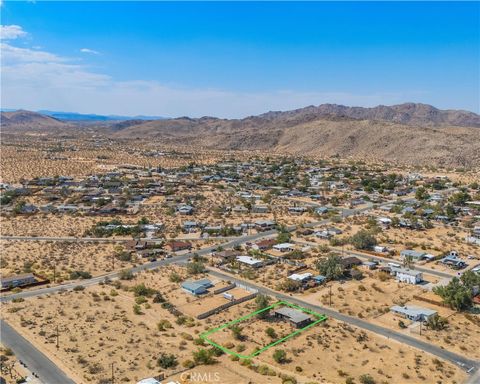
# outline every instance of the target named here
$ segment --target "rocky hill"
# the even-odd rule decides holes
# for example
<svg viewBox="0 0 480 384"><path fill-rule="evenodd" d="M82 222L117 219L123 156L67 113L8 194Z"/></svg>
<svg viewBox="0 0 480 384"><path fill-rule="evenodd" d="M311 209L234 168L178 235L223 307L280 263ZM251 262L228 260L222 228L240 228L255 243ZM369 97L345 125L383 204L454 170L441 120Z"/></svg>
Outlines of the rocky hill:
<svg viewBox="0 0 480 384"><path fill-rule="evenodd" d="M98 132L120 140L141 139L156 141L160 144L198 146L205 148L231 150L259 150L297 155L334 156L381 160L414 165L440 165L452 167L480 166L480 116L471 112L452 110L440 110L428 105L408 103L399 105L367 108L326 104L282 112L269 112L256 116L250 116L243 119L221 119L213 117L191 118L185 117L152 121L130 120L111 124L97 123ZM67 127L70 134L83 126L26 111L2 113L2 130L11 131L39 130L56 132Z"/></svg>
<svg viewBox="0 0 480 384"><path fill-rule="evenodd" d="M271 112L238 120L219 119L211 117L205 117L197 119L184 118L145 122L134 124L123 129L117 129L113 136L120 138L156 139L169 144L190 145L221 149L252 149L304 155L334 156L376 159L408 164L434 164L448 166L480 166L480 116L470 112L460 111L443 111L428 105L410 103L388 107L380 106L373 108L349 107L327 104L283 112Z"/></svg>
<svg viewBox="0 0 480 384"><path fill-rule="evenodd" d="M70 124L55 118L38 113L24 110L17 110L19 111L7 112L1 112L0 119L2 132L8 133L12 133L39 132L37 131L47 132L53 129L61 129L69 127Z"/></svg>

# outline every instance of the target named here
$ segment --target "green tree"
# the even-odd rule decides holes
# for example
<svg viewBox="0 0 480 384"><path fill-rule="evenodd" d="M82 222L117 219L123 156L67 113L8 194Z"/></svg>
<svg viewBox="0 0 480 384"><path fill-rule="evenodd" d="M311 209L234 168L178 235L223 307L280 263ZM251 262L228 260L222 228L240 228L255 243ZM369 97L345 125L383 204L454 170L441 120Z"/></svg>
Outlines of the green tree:
<svg viewBox="0 0 480 384"><path fill-rule="evenodd" d="M404 268L412 268L414 264L413 257L412 255L406 255L403 260L403 264Z"/></svg>
<svg viewBox="0 0 480 384"><path fill-rule="evenodd" d="M333 280L339 278L343 273L343 267L341 263L341 257L334 254L330 254L326 259L322 259L317 262L317 268L321 275L325 276L329 280Z"/></svg>
<svg viewBox="0 0 480 384"><path fill-rule="evenodd" d="M447 286L438 286L433 288L433 292L440 296L443 300L445 304L449 305L450 307L459 311L467 309L472 306L472 296L473 296L471 288L463 284L462 284L461 280L454 276Z"/></svg>
<svg viewBox="0 0 480 384"><path fill-rule="evenodd" d="M429 195L426 188L422 187L420 187L416 190L415 195L416 199L421 201L426 200L429 198Z"/></svg>
<svg viewBox="0 0 480 384"><path fill-rule="evenodd" d="M258 311L268 307L269 305L269 297L265 295L260 294L256 297L255 301L256 305L256 310ZM266 310L262 312L257 314L257 318L263 319L267 318L269 314L269 310Z"/></svg>
<svg viewBox="0 0 480 384"><path fill-rule="evenodd" d="M452 195L449 200L455 205L465 205L467 201L469 201L471 198L467 191L461 191Z"/></svg>
<svg viewBox="0 0 480 384"><path fill-rule="evenodd" d="M205 266L200 262L191 262L187 264L187 272L191 275L193 275L203 273L205 272Z"/></svg>
<svg viewBox="0 0 480 384"><path fill-rule="evenodd" d="M446 328L448 323L447 319L442 317L437 314L436 314L432 316L427 320L427 327L433 330L442 330Z"/></svg>
<svg viewBox="0 0 480 384"><path fill-rule="evenodd" d="M377 243L375 236L369 231L363 230L361 230L351 237L350 241L353 246L357 249L365 250L369 250L373 248Z"/></svg>

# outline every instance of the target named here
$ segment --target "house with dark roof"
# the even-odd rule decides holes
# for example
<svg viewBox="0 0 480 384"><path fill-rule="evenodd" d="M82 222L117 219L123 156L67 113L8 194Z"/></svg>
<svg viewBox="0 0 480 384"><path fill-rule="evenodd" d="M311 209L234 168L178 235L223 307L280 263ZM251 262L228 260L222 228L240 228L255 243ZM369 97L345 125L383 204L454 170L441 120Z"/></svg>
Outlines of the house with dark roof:
<svg viewBox="0 0 480 384"><path fill-rule="evenodd" d="M273 317L285 320L291 323L294 327L298 328L302 328L306 326L312 322L312 320L310 316L303 312L289 307L280 307L282 308L275 309L273 313Z"/></svg>

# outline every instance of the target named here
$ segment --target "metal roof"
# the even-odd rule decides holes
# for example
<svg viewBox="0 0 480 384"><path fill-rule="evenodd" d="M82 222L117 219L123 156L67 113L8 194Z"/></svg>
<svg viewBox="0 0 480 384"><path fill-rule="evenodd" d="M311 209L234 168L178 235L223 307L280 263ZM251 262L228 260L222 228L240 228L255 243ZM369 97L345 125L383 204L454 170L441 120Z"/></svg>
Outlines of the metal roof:
<svg viewBox="0 0 480 384"><path fill-rule="evenodd" d="M274 314L279 314L283 316L288 317L292 322L296 323L300 323L307 320L310 320L310 316L309 316L303 312L300 311L292 308L286 307L282 307L276 310L275 309Z"/></svg>

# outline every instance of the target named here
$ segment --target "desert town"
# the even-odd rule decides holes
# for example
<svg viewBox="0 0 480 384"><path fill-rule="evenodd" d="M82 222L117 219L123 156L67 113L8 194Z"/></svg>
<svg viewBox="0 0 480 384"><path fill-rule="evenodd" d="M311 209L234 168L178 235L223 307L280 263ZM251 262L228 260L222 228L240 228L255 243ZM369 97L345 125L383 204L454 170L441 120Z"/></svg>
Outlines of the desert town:
<svg viewBox="0 0 480 384"><path fill-rule="evenodd" d="M63 382L98 383L220 382L225 383L465 383L477 369L480 358L480 183L475 172L389 166L356 160L320 159L240 152L158 151L128 149L133 162L123 163L122 149L110 157L99 154L101 150L84 151L86 165L68 174L51 169L47 175L35 171L39 155L50 157L57 144L43 143L34 149L23 149L15 137L6 148L11 156L3 158L1 192L2 245L1 272L2 331L23 339L69 377ZM35 382L35 368L15 356L6 342L2 348L2 375L8 383ZM80 153L66 148L60 161L68 163ZM12 171L14 159L23 158L24 170ZM101 160L89 166L88 156ZM78 147L93 145L86 139Z"/></svg>

